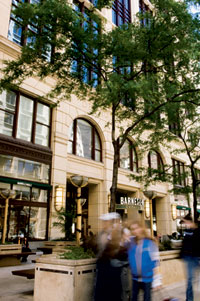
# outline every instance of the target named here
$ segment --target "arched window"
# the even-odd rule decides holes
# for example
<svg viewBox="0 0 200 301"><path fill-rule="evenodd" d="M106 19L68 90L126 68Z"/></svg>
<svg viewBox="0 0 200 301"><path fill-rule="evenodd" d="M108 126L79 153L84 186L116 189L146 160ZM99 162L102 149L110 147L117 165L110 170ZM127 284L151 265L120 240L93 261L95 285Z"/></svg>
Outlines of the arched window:
<svg viewBox="0 0 200 301"><path fill-rule="evenodd" d="M86 158L101 162L102 160L102 152L101 141L99 135L97 131L93 125L87 121L83 119L75 119L72 124L70 128L70 133L68 145L68 152L75 155Z"/></svg>
<svg viewBox="0 0 200 301"><path fill-rule="evenodd" d="M148 159L149 171L150 175L152 175L152 169L157 170L160 174L160 172L164 172L164 167L162 159L160 155L157 151L151 150L148 155Z"/></svg>
<svg viewBox="0 0 200 301"><path fill-rule="evenodd" d="M127 139L124 144L120 150L120 156L119 165L122 169L123 168L136 172L138 172L138 164L137 155L134 147L132 142L131 141Z"/></svg>

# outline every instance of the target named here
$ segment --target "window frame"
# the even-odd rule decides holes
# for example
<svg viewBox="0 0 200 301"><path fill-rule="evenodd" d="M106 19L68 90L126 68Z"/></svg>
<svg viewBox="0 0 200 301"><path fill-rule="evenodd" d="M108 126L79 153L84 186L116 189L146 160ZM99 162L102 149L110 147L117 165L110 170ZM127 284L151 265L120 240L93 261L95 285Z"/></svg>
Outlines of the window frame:
<svg viewBox="0 0 200 301"><path fill-rule="evenodd" d="M128 4L128 8L126 8L125 4L126 0L116 0L113 2L112 9L112 22L117 26L119 26L123 24L131 23L132 20L131 15L131 1L129 0L127 0ZM123 21L123 23L121 24L119 24L119 19L120 17ZM114 20L113 15L114 13L115 15L116 20Z"/></svg>
<svg viewBox="0 0 200 301"><path fill-rule="evenodd" d="M121 161L120 156L121 152L121 148L119 151L119 168L123 168L123 169L132 171L133 172L137 172L138 174L138 158L136 150L134 144L130 139L127 139L124 141L129 143L129 160L130 168L125 168L120 166ZM136 160L135 162L133 159L133 155L135 156ZM134 166L136 167L136 171L134 171Z"/></svg>
<svg viewBox="0 0 200 301"><path fill-rule="evenodd" d="M176 159L172 158L173 172L173 178L174 186L177 186L186 187L186 176L183 177L183 175L185 172L185 164L183 162ZM178 172L178 176L177 178L177 174Z"/></svg>
<svg viewBox="0 0 200 301"><path fill-rule="evenodd" d="M83 82L87 84L91 84L89 83L94 80L93 88L94 87L95 88L99 83L99 75L98 77L99 69L100 65L98 63L98 69L95 70L92 66L88 67L84 66L83 61L84 63L84 58L82 58L79 62L75 61L72 62L75 63L76 67L75 66L76 69L81 71L81 75L82 81ZM85 24L88 23L92 24L94 22L93 21L89 16L87 13L89 10L84 4L84 2L80 2L77 0L73 0L73 3L75 11L77 11L85 17L86 17L84 22L80 23L80 26L84 28ZM94 28L94 31L98 31L98 34L101 34L101 26L99 27L97 27L94 25L91 26ZM99 49L90 49L90 51L94 53L96 51L98 54ZM78 10L75 9L75 5L78 9ZM89 1L94 5L90 0ZM78 46L77 49L78 51Z"/></svg>
<svg viewBox="0 0 200 301"><path fill-rule="evenodd" d="M4 135L10 137L12 137L17 140L26 141L27 143L31 143L44 147L50 147L51 135L52 112L52 111L51 107L47 104L42 102L37 99L23 93L19 91L12 91L10 92L15 93L16 96L15 111L13 111L14 118L13 121L12 135L11 136L4 134L0 134L0 135ZM25 97L33 101L33 105L32 122L31 128L30 141L25 140L17 137L19 114L20 98L21 96ZM48 145L45 145L39 144L35 142L36 134L36 125L39 124L48 128L49 133L48 142L47 140ZM46 105L49 109L50 116L49 117L49 125L37 121L37 112L38 104ZM11 112L0 107L0 111L7 112ZM10 91L6 91L7 94Z"/></svg>
<svg viewBox="0 0 200 301"><path fill-rule="evenodd" d="M83 158L88 159L94 160L96 162L102 162L102 142L99 134L96 128L89 120L82 118L77 118L73 120L73 121L71 129L73 132L73 140L69 139L69 141L72 145L72 152L70 152L70 154L72 154L78 156L76 147L77 145L77 126L78 120L82 120L90 125L91 129L91 157L89 158L83 156ZM100 149L97 149L95 145L95 134L96 134L99 140L100 145ZM95 157L96 151L100 152L100 159L99 161L95 159ZM71 132L70 134L69 132L69 138L70 136ZM69 154L69 150L68 152Z"/></svg>
<svg viewBox="0 0 200 301"><path fill-rule="evenodd" d="M151 177L152 175L151 169L153 169L152 166L151 154L154 152L156 154L157 160L156 159L157 163L157 169L159 173L163 173L164 171L164 164L161 156L159 152L155 150L150 150L148 154L148 163L149 173Z"/></svg>

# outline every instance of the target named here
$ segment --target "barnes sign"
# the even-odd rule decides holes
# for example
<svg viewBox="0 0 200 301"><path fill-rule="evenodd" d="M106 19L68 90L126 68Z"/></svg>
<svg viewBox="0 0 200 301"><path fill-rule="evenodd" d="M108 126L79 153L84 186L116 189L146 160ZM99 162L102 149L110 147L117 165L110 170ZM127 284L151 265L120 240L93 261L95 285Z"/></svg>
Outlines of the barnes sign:
<svg viewBox="0 0 200 301"><path fill-rule="evenodd" d="M116 208L118 209L133 208L143 210L144 208L144 200L139 198L125 197L120 197L120 204L116 204Z"/></svg>

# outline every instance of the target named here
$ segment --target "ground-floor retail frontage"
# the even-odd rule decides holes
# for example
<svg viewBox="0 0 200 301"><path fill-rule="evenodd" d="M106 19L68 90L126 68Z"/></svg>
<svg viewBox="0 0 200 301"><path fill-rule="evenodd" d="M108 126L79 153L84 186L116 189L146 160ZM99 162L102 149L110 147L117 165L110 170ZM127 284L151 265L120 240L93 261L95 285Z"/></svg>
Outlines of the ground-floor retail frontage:
<svg viewBox="0 0 200 301"><path fill-rule="evenodd" d="M10 139L9 141L7 138L4 142L0 141L0 241L16 242L23 241L25 238L30 241L41 240L48 240L49 212L49 207L51 198L52 188L50 184L51 155L51 151L47 151L41 148L29 148L25 142L18 145Z"/></svg>

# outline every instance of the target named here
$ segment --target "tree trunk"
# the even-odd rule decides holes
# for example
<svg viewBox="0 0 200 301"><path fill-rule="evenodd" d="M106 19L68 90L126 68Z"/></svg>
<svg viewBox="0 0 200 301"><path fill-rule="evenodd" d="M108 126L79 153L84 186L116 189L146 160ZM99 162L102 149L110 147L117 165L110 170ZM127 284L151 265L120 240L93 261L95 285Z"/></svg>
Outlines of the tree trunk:
<svg viewBox="0 0 200 301"><path fill-rule="evenodd" d="M192 178L192 183L193 199L193 205L194 217L194 221L196 224L198 220L197 205L197 192L196 194L197 184L196 177L193 169L191 170Z"/></svg>
<svg viewBox="0 0 200 301"><path fill-rule="evenodd" d="M109 210L110 212L114 212L115 210L116 201L117 187L118 177L119 159L119 146L118 141L115 141L115 143L113 143L114 151L113 168L112 180L112 184L110 190L110 197L111 195L110 202L110 206Z"/></svg>

